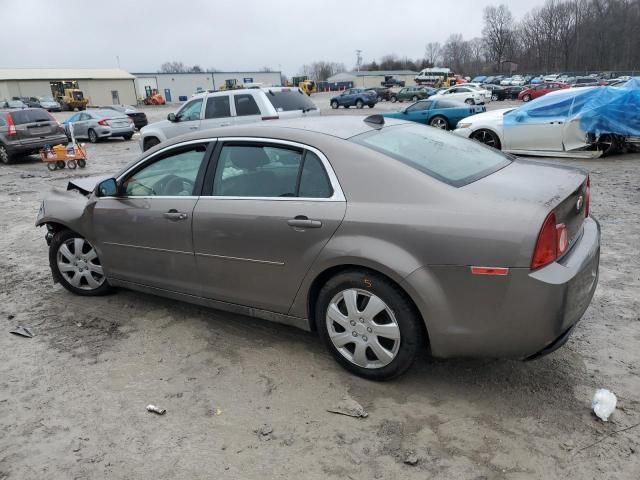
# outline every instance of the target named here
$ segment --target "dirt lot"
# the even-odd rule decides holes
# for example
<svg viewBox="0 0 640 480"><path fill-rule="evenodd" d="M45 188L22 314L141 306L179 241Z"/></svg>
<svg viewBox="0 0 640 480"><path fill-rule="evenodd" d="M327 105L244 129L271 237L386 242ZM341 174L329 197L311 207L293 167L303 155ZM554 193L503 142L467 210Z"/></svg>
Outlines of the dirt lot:
<svg viewBox="0 0 640 480"><path fill-rule="evenodd" d="M43 231L33 227L39 203L51 187L64 187L70 177L112 172L139 155L138 143L116 139L88 147L90 160L87 170L49 172L35 157L0 169L0 199L4 213L0 219L0 336L0 480L132 478L184 479L193 478L263 479L268 478L424 478L453 479L594 478L637 479L640 471L640 426L602 439L608 433L640 423L640 154L590 161L558 160L590 169L592 182L592 211L602 224L601 280L593 302L566 347L547 357L529 363L495 360L433 360L424 356L401 380L375 384L350 375L338 367L314 335L290 328L127 291L100 298L78 298L51 282ZM590 400L597 387L606 387L618 394L618 408L609 423L598 422L590 413ZM358 419L326 412L348 394L369 412L368 418ZM36 335L32 340L11 335L7 331L19 324L31 327ZM163 417L144 411L148 402L168 409ZM147 109L151 120L163 118L172 108ZM352 113L364 114L399 107L386 104ZM313 97L328 110L328 95ZM404 463L413 454L416 465Z"/></svg>

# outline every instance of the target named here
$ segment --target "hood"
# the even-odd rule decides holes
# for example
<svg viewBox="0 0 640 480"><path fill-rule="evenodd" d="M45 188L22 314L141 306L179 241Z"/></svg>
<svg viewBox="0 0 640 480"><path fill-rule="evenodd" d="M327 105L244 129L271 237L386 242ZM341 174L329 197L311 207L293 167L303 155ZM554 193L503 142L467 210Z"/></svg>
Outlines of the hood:
<svg viewBox="0 0 640 480"><path fill-rule="evenodd" d="M142 128L141 132L144 133L145 130L155 129L159 129L163 130L173 125L173 122L171 122L167 120L160 120L162 121L155 122L146 126Z"/></svg>
<svg viewBox="0 0 640 480"><path fill-rule="evenodd" d="M78 191L86 196L93 192L95 186L103 180L111 177L109 176L102 175L100 176L95 176L79 178L69 181L67 186L67 190L74 190Z"/></svg>

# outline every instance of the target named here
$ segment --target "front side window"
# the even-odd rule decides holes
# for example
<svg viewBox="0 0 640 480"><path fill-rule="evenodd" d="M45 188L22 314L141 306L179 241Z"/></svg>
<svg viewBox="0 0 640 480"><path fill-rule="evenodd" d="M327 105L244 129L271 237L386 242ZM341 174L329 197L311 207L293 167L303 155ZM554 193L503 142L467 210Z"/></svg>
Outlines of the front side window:
<svg viewBox="0 0 640 480"><path fill-rule="evenodd" d="M432 102L430 101L425 101L421 102L418 102L414 104L407 108L407 112L412 112L428 110L430 107Z"/></svg>
<svg viewBox="0 0 640 480"><path fill-rule="evenodd" d="M229 96L225 95L223 96L219 96L209 97L207 100L205 110L205 119L225 118L231 116L230 107Z"/></svg>
<svg viewBox="0 0 640 480"><path fill-rule="evenodd" d="M251 94L244 94L240 95L235 95L234 98L237 116L243 116L258 115L260 114L260 110L253 97Z"/></svg>
<svg viewBox="0 0 640 480"><path fill-rule="evenodd" d="M212 191L214 196L243 197L289 197L326 198L331 196L332 190L322 163L312 152L268 145L236 145L230 144L223 147L220 153L214 178Z"/></svg>
<svg viewBox="0 0 640 480"><path fill-rule="evenodd" d="M164 155L159 159L135 172L123 182L124 194L129 197L146 196L191 196L196 194L195 189L197 175L202 165L205 156L207 144L200 144L195 146L183 147L178 148Z"/></svg>
<svg viewBox="0 0 640 480"><path fill-rule="evenodd" d="M202 99L200 98L188 103L180 110L176 116L179 122L188 121L199 120L202 107Z"/></svg>

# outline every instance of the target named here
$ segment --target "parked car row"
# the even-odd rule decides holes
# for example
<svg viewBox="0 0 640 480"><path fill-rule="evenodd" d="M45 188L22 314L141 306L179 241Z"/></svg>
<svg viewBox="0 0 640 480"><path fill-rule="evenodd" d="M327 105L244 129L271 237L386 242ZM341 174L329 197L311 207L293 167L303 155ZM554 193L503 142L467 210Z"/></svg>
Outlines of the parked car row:
<svg viewBox="0 0 640 480"><path fill-rule="evenodd" d="M52 96L46 96L42 97L14 97L10 100L0 100L0 108L42 108L48 111L54 111L58 112L61 111L61 106Z"/></svg>

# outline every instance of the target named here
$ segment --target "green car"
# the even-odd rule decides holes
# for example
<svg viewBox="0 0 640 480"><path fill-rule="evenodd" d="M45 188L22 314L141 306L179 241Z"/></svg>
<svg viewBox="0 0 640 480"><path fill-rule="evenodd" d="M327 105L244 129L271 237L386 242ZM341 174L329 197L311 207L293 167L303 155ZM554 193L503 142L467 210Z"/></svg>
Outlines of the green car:
<svg viewBox="0 0 640 480"><path fill-rule="evenodd" d="M397 101L402 102L406 100L415 101L423 99L429 96L426 90L422 87L405 87L396 92L392 93L390 100L395 103Z"/></svg>

